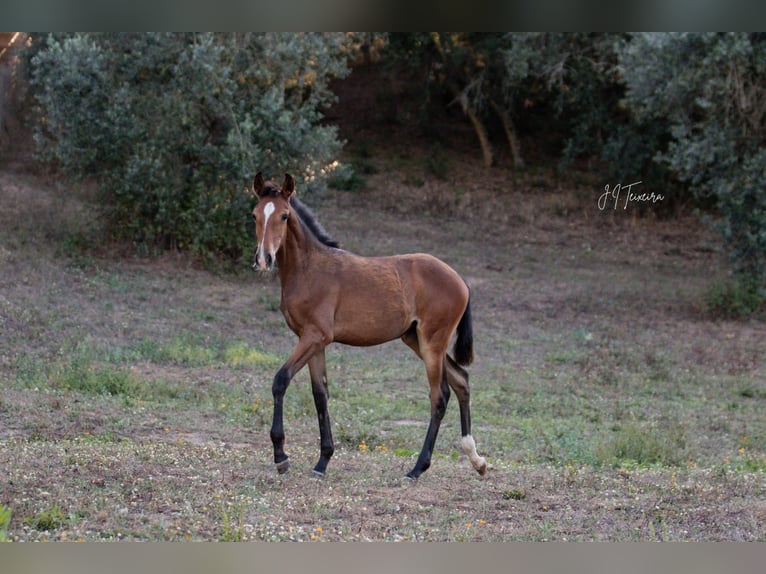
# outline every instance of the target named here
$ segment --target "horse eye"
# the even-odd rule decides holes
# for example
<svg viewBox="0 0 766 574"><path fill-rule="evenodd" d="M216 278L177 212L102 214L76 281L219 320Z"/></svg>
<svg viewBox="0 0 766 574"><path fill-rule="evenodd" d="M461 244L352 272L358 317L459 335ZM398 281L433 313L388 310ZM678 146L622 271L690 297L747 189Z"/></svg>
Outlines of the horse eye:
<svg viewBox="0 0 766 574"><path fill-rule="evenodd" d="M286 214L283 214L281 218L283 222L284 221L287 221L289 217L289 214L285 213Z"/></svg>

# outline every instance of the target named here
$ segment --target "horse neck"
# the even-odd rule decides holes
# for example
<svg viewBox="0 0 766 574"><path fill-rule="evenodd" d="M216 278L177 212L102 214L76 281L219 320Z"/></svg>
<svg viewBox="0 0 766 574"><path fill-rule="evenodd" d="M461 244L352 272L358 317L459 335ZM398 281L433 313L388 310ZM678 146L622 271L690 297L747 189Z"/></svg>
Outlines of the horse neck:
<svg viewBox="0 0 766 574"><path fill-rule="evenodd" d="M321 247L318 241L306 231L296 215L288 221L287 234L281 247L276 254L281 283L284 286L291 276L305 267L311 258L319 251Z"/></svg>

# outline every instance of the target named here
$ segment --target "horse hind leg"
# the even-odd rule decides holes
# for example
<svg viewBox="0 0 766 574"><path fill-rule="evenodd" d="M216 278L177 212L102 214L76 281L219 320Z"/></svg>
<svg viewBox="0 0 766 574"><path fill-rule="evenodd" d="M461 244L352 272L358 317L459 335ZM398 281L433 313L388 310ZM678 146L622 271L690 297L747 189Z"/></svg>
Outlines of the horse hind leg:
<svg viewBox="0 0 766 574"><path fill-rule="evenodd" d="M414 481L425 471L430 467L431 459L440 425L445 413L450 396L450 389L446 376L446 369L444 361L446 354L446 344L438 346L435 352L432 347L421 344L422 337L419 333L418 324L414 322L411 328L400 338L424 361L430 389L431 417L425 439L419 456L412 470L406 475L407 479Z"/></svg>
<svg viewBox="0 0 766 574"><path fill-rule="evenodd" d="M475 443L471 433L470 390L467 371L458 365L448 354L446 360L446 379L458 398L461 426L461 437L460 448L469 459L472 465L481 476L485 476L487 469L487 463L485 458L478 455Z"/></svg>
<svg viewBox="0 0 766 574"><path fill-rule="evenodd" d="M486 460L477 454L475 442L471 434L470 390L467 371L455 362L449 355L445 354L443 377L441 392L443 399L443 408L446 412L450 386L457 396L460 408L461 436L460 449L465 453L478 473L482 476L486 474L487 464ZM427 469L425 458L426 446L429 445L432 454L433 444L429 444L429 436L435 441L435 435L438 430L436 426L436 432L432 433L432 427L430 423L424 448L418 461L412 471L406 477L413 480ZM415 323L402 337L403 342L415 352L417 356L425 361L422 356L416 326ZM427 460L430 466L430 455Z"/></svg>
<svg viewBox="0 0 766 574"><path fill-rule="evenodd" d="M429 373L430 395L431 403L431 416L428 428L421 451L413 468L405 477L410 480L416 481L420 475L430 467L432 456L439 430L441 422L446 412L447 406L450 396L450 389L442 370L440 374L433 374ZM433 380L437 380L437 376L440 383L434 384Z"/></svg>

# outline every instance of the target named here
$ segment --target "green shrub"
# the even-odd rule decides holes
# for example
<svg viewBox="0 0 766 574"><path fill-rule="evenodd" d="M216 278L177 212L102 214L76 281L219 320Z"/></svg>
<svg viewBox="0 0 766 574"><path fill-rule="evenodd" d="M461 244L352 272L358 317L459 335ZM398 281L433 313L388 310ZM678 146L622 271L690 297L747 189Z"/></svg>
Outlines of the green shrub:
<svg viewBox="0 0 766 574"><path fill-rule="evenodd" d="M213 34L128 33L86 34L51 34L40 39L31 62L32 88L41 112L36 138L42 158L57 162L66 174L78 177L95 176L101 184L102 197L115 233L148 248L182 249L201 254L217 253L236 259L252 250L252 230L248 228L253 200L248 187L256 170L278 177L286 170L314 188L321 187L340 145L335 128L321 125L321 109L332 101L328 79L347 74L345 34Z"/></svg>
<svg viewBox="0 0 766 574"><path fill-rule="evenodd" d="M722 235L732 261L737 283L746 286L746 290L730 293L738 298L748 293L766 297L766 117L766 35L756 33L684 33L680 34L636 34L620 48L620 72L627 85L626 100L639 124L660 121L669 124L670 137L665 146L657 150L654 159L667 167L689 188L699 202L711 202L720 215L714 222Z"/></svg>
<svg viewBox="0 0 766 574"><path fill-rule="evenodd" d="M361 177L356 169L349 165L343 164L336 169L328 182L328 186L338 190L349 191L354 191L362 189L365 187L365 180Z"/></svg>

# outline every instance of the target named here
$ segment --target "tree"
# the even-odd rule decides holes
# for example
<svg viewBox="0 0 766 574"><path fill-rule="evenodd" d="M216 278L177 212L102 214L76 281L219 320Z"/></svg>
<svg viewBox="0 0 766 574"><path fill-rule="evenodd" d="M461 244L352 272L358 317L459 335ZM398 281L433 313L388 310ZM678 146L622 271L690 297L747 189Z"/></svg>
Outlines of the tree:
<svg viewBox="0 0 766 574"><path fill-rule="evenodd" d="M484 164L489 167L494 163L495 155L488 127L499 123L515 167L524 167L524 161L516 121L534 113L532 107L542 110L549 130L555 121L559 123L564 143L561 152L568 161L581 154L598 155L610 137L609 128L617 119L617 106L622 90L613 72L617 61L615 43L620 36L612 34L555 33L432 33L394 34L389 35L389 52L394 60L406 66L420 68L431 88L444 91L458 104L469 119L479 142ZM427 105L442 101L427 93Z"/></svg>
<svg viewBox="0 0 766 574"><path fill-rule="evenodd" d="M248 251L250 238L244 233L252 200L246 188L253 173L259 170L274 174L290 170L305 184L320 185L341 146L335 128L321 125L322 109L334 100L328 86L328 79L348 74L346 34L265 34L261 33L201 34L60 34L43 37L32 60L32 81L41 116L36 136L43 157L57 161L66 174L77 177L92 176L98 179L116 232L146 246L187 249L200 253L223 253L236 259Z"/></svg>
<svg viewBox="0 0 766 574"><path fill-rule="evenodd" d="M667 122L672 137L666 147L657 151L654 159L672 170L699 200L713 199L720 215L717 223L728 248L738 280L759 294L761 301L766 295L766 118L766 33L681 33L677 34L636 34L619 48L620 72L627 85L626 101L640 123Z"/></svg>
<svg viewBox="0 0 766 574"><path fill-rule="evenodd" d="M442 99L438 95L443 92L450 97L453 104L457 103L468 118L480 144L484 166L491 167L494 163L494 152L486 125L488 112L497 114L502 123L516 167L523 166L520 147L508 108L504 105L498 105L497 95L491 89L499 82L497 64L505 34L491 33L406 33L390 34L387 49L388 57L400 66L420 69L426 85L424 105L426 109ZM431 91L436 92L436 97L432 97Z"/></svg>

